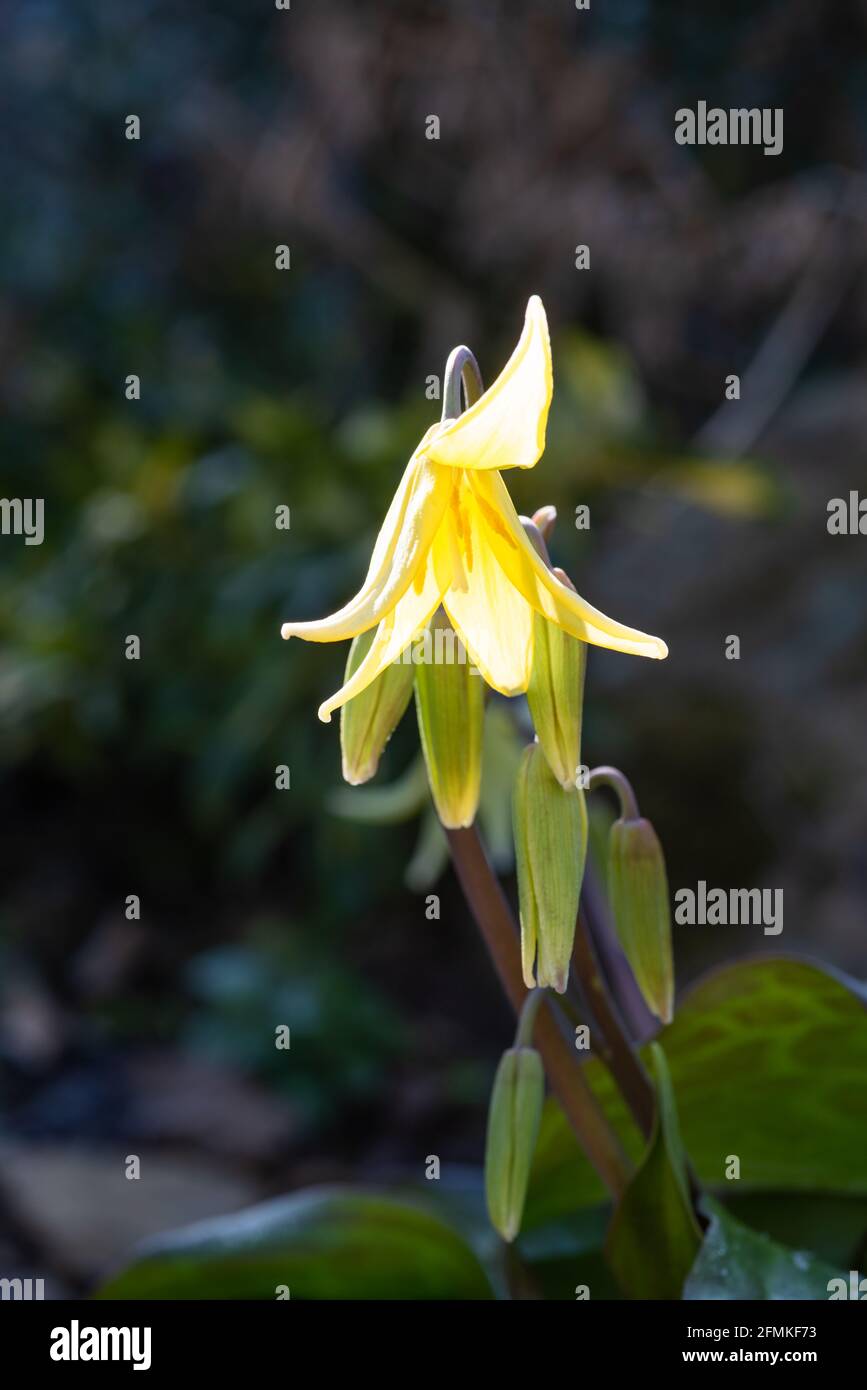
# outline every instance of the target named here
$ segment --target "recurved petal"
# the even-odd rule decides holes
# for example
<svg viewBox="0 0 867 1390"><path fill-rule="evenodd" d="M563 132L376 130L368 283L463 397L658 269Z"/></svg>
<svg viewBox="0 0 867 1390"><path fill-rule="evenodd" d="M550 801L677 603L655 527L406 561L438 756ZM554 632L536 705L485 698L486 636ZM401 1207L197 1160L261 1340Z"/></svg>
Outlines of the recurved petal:
<svg viewBox="0 0 867 1390"><path fill-rule="evenodd" d="M474 493L463 480L448 522L456 514L459 518L462 566L458 582L454 580L444 594L443 605L471 658L488 684L507 697L524 692L529 684L532 668L535 613L531 606L503 571L488 542L486 526Z"/></svg>
<svg viewBox="0 0 867 1390"><path fill-rule="evenodd" d="M544 450L547 418L553 390L550 344L545 309L537 295L528 301L523 331L514 352L498 378L476 403L431 438L427 448L428 457L437 463L475 470L501 470L514 467L529 468L535 465Z"/></svg>
<svg viewBox="0 0 867 1390"><path fill-rule="evenodd" d="M437 576L437 570L430 551L418 573L423 576L421 584L413 583L396 604L381 621L365 658L347 682L331 697L320 706L318 713L323 722L330 722L332 713L370 685L394 659L400 656L427 623L441 602L442 582Z"/></svg>
<svg viewBox="0 0 867 1390"><path fill-rule="evenodd" d="M542 561L524 531L505 485L497 473L475 473L467 477L486 522L486 539L508 577L534 608L574 636L588 643L632 654L663 659L669 653L666 644L659 638L628 627L609 618L560 582Z"/></svg>
<svg viewBox="0 0 867 1390"><path fill-rule="evenodd" d="M408 464L377 538L364 584L354 598L329 617L316 621L282 624L281 635L285 638L297 636L309 641L328 642L351 638L380 622L410 588L438 530L455 484L454 474L429 462L423 454L427 439L437 430L435 425L427 433Z"/></svg>

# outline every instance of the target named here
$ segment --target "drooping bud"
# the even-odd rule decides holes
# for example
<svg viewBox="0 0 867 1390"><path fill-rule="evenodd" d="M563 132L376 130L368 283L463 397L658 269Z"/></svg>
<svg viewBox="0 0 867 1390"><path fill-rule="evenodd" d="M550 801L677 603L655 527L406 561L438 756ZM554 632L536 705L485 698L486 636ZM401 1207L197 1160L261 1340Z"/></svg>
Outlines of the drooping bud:
<svg viewBox="0 0 867 1390"><path fill-rule="evenodd" d="M584 681L586 668L587 645L537 613L534 618L534 652L532 672L527 692L527 700L535 729L551 771L564 789L571 790L577 786L580 763ZM554 567L553 573L568 587L575 588L563 570Z"/></svg>
<svg viewBox="0 0 867 1390"><path fill-rule="evenodd" d="M612 825L609 837L609 890L612 910L619 939L641 992L649 1008L665 1024L673 1017L674 977L672 954L670 907L666 869L662 849L652 824L646 818L622 817Z"/></svg>
<svg viewBox="0 0 867 1390"><path fill-rule="evenodd" d="M467 827L473 823L478 805L481 781L484 710L484 682L441 608L434 616L424 636L420 662L416 665L415 688L419 731L432 796L442 825L448 829Z"/></svg>
<svg viewBox="0 0 867 1390"><path fill-rule="evenodd" d="M550 540L557 517L557 511L555 506L548 504L539 508L533 513L532 520L546 543Z"/></svg>
<svg viewBox="0 0 867 1390"><path fill-rule="evenodd" d="M585 795L579 787L566 792L552 774L539 742L526 747L517 775L513 797L513 818L519 898L523 979L528 986L552 987L562 994L566 988L587 849L588 826Z"/></svg>
<svg viewBox="0 0 867 1390"><path fill-rule="evenodd" d="M562 787L568 791L579 785L584 682L586 667L586 644L568 634L537 612L534 616L534 658L527 699L535 730L550 768ZM547 546L556 518L556 510L552 505L537 509L532 518L520 517L528 537L541 558L559 580L574 592L574 585L562 569L551 566Z"/></svg>
<svg viewBox="0 0 867 1390"><path fill-rule="evenodd" d="M493 1226L507 1242L513 1241L520 1229L532 1161L540 1126L544 1097L544 1072L540 1055L532 1047L516 1046L503 1054L497 1070L489 1106L485 1163L485 1183L488 1212Z"/></svg>
<svg viewBox="0 0 867 1390"><path fill-rule="evenodd" d="M340 713L340 733L343 778L352 786L368 782L376 773L383 750L405 711L411 697L415 670L411 662L398 661L388 665L378 677L359 694L342 706ZM377 629L373 628L355 637L351 645L346 665L345 680L349 680L368 652Z"/></svg>

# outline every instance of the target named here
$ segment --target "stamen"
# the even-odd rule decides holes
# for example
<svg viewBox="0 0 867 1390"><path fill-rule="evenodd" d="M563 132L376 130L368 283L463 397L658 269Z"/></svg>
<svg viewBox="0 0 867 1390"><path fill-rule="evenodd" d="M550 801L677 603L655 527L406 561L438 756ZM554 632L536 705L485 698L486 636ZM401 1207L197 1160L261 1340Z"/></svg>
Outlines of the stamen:
<svg viewBox="0 0 867 1390"><path fill-rule="evenodd" d="M487 522L496 533L506 540L511 547L517 549L518 545L510 530L503 521L496 509L476 492L475 498L483 513Z"/></svg>
<svg viewBox="0 0 867 1390"><path fill-rule="evenodd" d="M453 568L453 573L451 587L461 592L468 592L468 583L459 541L459 537L455 528L449 526L449 544Z"/></svg>

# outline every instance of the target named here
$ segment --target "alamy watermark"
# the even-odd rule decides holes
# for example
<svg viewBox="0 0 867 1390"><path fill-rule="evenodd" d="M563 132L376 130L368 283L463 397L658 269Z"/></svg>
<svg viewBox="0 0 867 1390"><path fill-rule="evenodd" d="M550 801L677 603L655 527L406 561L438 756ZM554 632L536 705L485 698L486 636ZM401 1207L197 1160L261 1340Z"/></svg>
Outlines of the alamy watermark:
<svg viewBox="0 0 867 1390"><path fill-rule="evenodd" d="M826 1286L830 1301L848 1300L853 1301L867 1301L867 1278L862 1278L859 1271L850 1269L848 1283L844 1277L836 1277L829 1280Z"/></svg>
<svg viewBox="0 0 867 1390"><path fill-rule="evenodd" d="M675 908L674 919L677 925L761 925L765 935L777 936L783 929L783 889L708 888L706 881L700 880L695 889L679 888L674 895Z"/></svg>
<svg viewBox="0 0 867 1390"><path fill-rule="evenodd" d="M0 503L0 534L5 535L24 536L26 545L41 545L44 538L44 499L1 498Z"/></svg>
<svg viewBox="0 0 867 1390"><path fill-rule="evenodd" d="M51 1330L50 1358L55 1361L131 1361L133 1371L150 1369L151 1363L151 1349L152 1329L148 1327L131 1327L81 1326L80 1321L74 1318L69 1326L58 1325Z"/></svg>
<svg viewBox="0 0 867 1390"><path fill-rule="evenodd" d="M765 155L779 156L783 148L783 108L728 108L708 107L707 101L700 100L695 109L684 107L675 111L675 141L681 145L762 145Z"/></svg>
<svg viewBox="0 0 867 1390"><path fill-rule="evenodd" d="M464 665L469 666L471 674L481 674L469 656L463 643L452 628L436 626L432 628L425 628L394 660L394 664L421 665Z"/></svg>
<svg viewBox="0 0 867 1390"><path fill-rule="evenodd" d="M0 1282L0 1301L24 1301L45 1300L44 1279L38 1278L1 1277Z"/></svg>
<svg viewBox="0 0 867 1390"><path fill-rule="evenodd" d="M832 535L867 535L867 497L862 498L856 490L851 490L846 498L838 497L830 499L827 504L827 532Z"/></svg>

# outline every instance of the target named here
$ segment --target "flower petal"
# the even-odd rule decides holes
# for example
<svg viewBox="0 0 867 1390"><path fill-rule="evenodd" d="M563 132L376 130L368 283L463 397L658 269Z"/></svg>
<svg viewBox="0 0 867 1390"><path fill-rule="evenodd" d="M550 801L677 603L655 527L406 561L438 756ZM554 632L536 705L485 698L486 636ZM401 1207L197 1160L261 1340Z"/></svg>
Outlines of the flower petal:
<svg viewBox="0 0 867 1390"><path fill-rule="evenodd" d="M529 684L532 668L535 611L506 575L490 546L484 518L469 484L462 480L445 525L451 526L453 516L457 513L464 588L453 582L444 594L443 605L474 663L478 667L487 683L504 695L511 696L524 692Z"/></svg>
<svg viewBox="0 0 867 1390"><path fill-rule="evenodd" d="M424 446L437 427L433 426L427 433L408 464L379 533L364 584L354 598L329 617L316 621L282 624L281 635L285 638L297 636L309 641L330 642L354 637L382 620L409 589L423 560L427 556L449 501L455 481L451 470L438 468L424 457Z"/></svg>
<svg viewBox="0 0 867 1390"><path fill-rule="evenodd" d="M541 300L534 295L528 303L523 331L511 358L493 385L466 411L435 434L427 449L428 457L436 463L476 470L500 470L513 467L529 468L535 465L544 450L546 425L553 389L551 357L547 320Z"/></svg>
<svg viewBox="0 0 867 1390"><path fill-rule="evenodd" d="M331 697L321 705L318 712L320 720L326 723L330 722L332 713L366 688L402 653L425 626L441 602L443 587L431 550L424 561L422 585L412 584L396 604L381 621L366 656L349 680Z"/></svg>
<svg viewBox="0 0 867 1390"><path fill-rule="evenodd" d="M559 581L544 563L527 537L502 478L496 473L474 473L467 476L485 520L485 539L513 584L538 611L573 635L588 643L632 654L663 659L669 653L666 644L660 639L611 620Z"/></svg>

